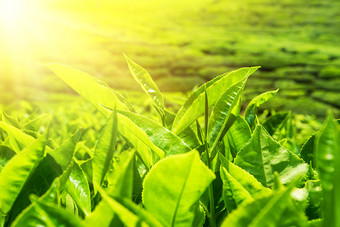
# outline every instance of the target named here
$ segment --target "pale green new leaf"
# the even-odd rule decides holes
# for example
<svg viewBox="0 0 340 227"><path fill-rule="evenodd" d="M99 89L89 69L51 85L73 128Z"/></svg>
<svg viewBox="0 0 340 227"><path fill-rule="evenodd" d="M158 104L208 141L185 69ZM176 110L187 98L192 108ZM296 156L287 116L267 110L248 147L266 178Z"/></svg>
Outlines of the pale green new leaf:
<svg viewBox="0 0 340 227"><path fill-rule="evenodd" d="M142 88L159 108L164 111L164 101L161 93L159 89L152 79L148 72L143 68L139 65L130 59L124 54L124 56L128 64L131 73L136 81L140 84Z"/></svg>
<svg viewBox="0 0 340 227"><path fill-rule="evenodd" d="M271 190L270 189L265 187L253 176L246 171L239 167L234 164L225 158L223 155L219 154L219 158L221 162L221 168L225 168L232 177L250 194L252 198L257 197L255 196L270 194Z"/></svg>
<svg viewBox="0 0 340 227"><path fill-rule="evenodd" d="M249 193L236 179L231 176L225 168L221 167L220 169L221 177L223 184L223 189L222 193L226 208L227 208L228 212L230 212L235 209L244 202L251 201L252 201L252 197Z"/></svg>
<svg viewBox="0 0 340 227"><path fill-rule="evenodd" d="M257 113L258 107L259 107L263 104L271 99L277 94L278 90L278 89L274 91L269 91L261 94L252 99L248 105L245 111L245 116L244 114L245 119L251 127L254 123L255 116Z"/></svg>
<svg viewBox="0 0 340 227"><path fill-rule="evenodd" d="M300 172L294 180L293 184L290 185L289 188L277 191L263 197L260 197L249 203L243 203L240 207L226 217L221 226L224 227L232 226L235 227L245 227L243 226L255 227L272 226L283 227L296 226L303 227L307 225L307 220L303 212L303 210L299 210L293 202L291 197L291 193L297 180L302 177L305 172Z"/></svg>
<svg viewBox="0 0 340 227"><path fill-rule="evenodd" d="M235 84L244 78L249 76L256 71L260 67L252 67L250 68L243 68L227 73L223 74L204 84L192 93L185 103L178 112L174 121L172 131L177 134L181 132L197 119L200 115L204 113L205 109L204 105L205 95L206 91L208 95L208 101L209 107L213 106L223 93Z"/></svg>
<svg viewBox="0 0 340 227"><path fill-rule="evenodd" d="M175 154L185 153L192 150L184 141L175 134L164 127L158 123L154 121L149 118L131 112L125 111L119 111L119 114L129 118L130 120L146 134L152 143L158 148L156 153L161 157L167 156ZM162 150L159 153L158 150Z"/></svg>
<svg viewBox="0 0 340 227"><path fill-rule="evenodd" d="M128 227L142 226L146 227L149 226L143 218L134 214L134 213L118 202L114 199L109 196L104 190L99 188L99 191L102 197L104 204L106 207L105 209L109 208L112 211L108 211L109 217L114 217L112 216L117 215L123 224ZM97 213L98 217L105 215L107 214L105 213L101 214L101 215ZM104 208L105 207L100 208L103 210Z"/></svg>
<svg viewBox="0 0 340 227"><path fill-rule="evenodd" d="M91 195L89 185L84 173L77 163L74 163L70 174L69 179L66 183L66 190L70 195L80 209L86 216L90 214L91 212Z"/></svg>
<svg viewBox="0 0 340 227"><path fill-rule="evenodd" d="M118 134L118 129L117 114L115 110L111 115L106 122L104 127L100 135L94 151L94 155L92 160L93 172L93 182L97 185L102 185L108 170L111 162L112 164L112 160Z"/></svg>
<svg viewBox="0 0 340 227"><path fill-rule="evenodd" d="M29 146L13 157L4 167L0 174L0 186L1 190L0 197L0 212L4 214L8 213L15 200L19 194L29 176L32 172L39 162L43 157L45 153L46 136L42 136Z"/></svg>
<svg viewBox="0 0 340 227"><path fill-rule="evenodd" d="M20 152L20 150L29 144L31 144L35 139L29 135L26 134L17 128L4 122L0 122L0 128L1 128L7 132L10 137L10 141L11 147L16 153Z"/></svg>
<svg viewBox="0 0 340 227"><path fill-rule="evenodd" d="M324 125L318 134L317 134L315 146L315 160L317 168L321 182L323 190L324 198L323 213L324 217L324 221L323 226L340 226L340 158L340 131L339 124L334 120L333 115L329 113L326 121Z"/></svg>
<svg viewBox="0 0 340 227"><path fill-rule="evenodd" d="M215 148L217 143L221 140L228 129L226 125L233 109L237 103L243 89L247 80L247 76L246 78L227 89L225 93L221 95L219 99L216 103L213 109L209 120L208 127L208 143L212 146L211 151Z"/></svg>
<svg viewBox="0 0 340 227"><path fill-rule="evenodd" d="M308 165L303 162L300 158L285 148L283 147L270 136L261 125L257 125L253 134L249 141L241 150L238 154L235 160L235 164L242 168L251 174L265 186L269 187L273 184L274 176L274 171L278 172L281 181L284 185L295 179L296 175L308 169Z"/></svg>
<svg viewBox="0 0 340 227"><path fill-rule="evenodd" d="M71 227L82 227L84 226L80 220L76 216L70 215L70 213L64 209L57 206L57 205L43 201L41 201L36 198L36 199L32 200L36 203L36 210L39 215L35 218L37 219L41 219L46 225L47 226L56 227L60 226Z"/></svg>
<svg viewBox="0 0 340 227"><path fill-rule="evenodd" d="M123 151L119 156L119 160L115 161L114 167L113 174L108 176L108 183L109 181L108 190L108 194L112 197L122 198L126 198L130 199L132 198L133 190L134 185L133 184L135 169L135 152Z"/></svg>
<svg viewBox="0 0 340 227"><path fill-rule="evenodd" d="M105 113L107 110L103 106L114 109L115 105L118 109L128 109L117 97L114 90L113 90L104 82L100 81L86 73L75 69L70 67L59 64L49 64L45 66L55 73L55 74L89 102L98 109Z"/></svg>
<svg viewBox="0 0 340 227"><path fill-rule="evenodd" d="M142 195L144 207L151 213L165 226L192 226L196 214L199 207L199 200L203 193L216 176L201 162L198 151L192 151L185 154L174 155L166 158L158 162L149 172L144 181L144 189Z"/></svg>

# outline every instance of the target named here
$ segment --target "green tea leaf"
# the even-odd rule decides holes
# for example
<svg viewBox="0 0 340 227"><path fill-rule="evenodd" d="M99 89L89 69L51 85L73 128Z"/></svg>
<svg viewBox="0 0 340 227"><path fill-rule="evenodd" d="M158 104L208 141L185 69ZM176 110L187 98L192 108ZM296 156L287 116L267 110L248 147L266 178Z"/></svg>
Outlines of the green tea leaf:
<svg viewBox="0 0 340 227"><path fill-rule="evenodd" d="M1 190L0 197L0 210L2 214L7 214L11 208L13 204L20 192L29 176L32 172L39 162L43 157L45 153L46 136L42 136L37 140L29 146L13 157L4 167L0 174L0 186Z"/></svg>
<svg viewBox="0 0 340 227"><path fill-rule="evenodd" d="M296 175L308 169L308 165L306 164L294 154L282 146L269 135L262 126L258 125L249 141L241 150L238 154L235 160L235 164L242 168L254 176L265 186L270 186L273 184L274 176L274 171L278 172L281 181L284 185L295 179Z"/></svg>
<svg viewBox="0 0 340 227"><path fill-rule="evenodd" d="M223 222L221 226L224 227L230 226L237 227L249 226L249 227L272 226L276 226L280 227L287 226L299 226L303 227L307 225L307 221L302 211L298 210L292 201L290 194L293 189L292 184L289 188L282 190L273 193L264 197L260 197L249 203L244 203L236 210L227 216L227 217Z"/></svg>
<svg viewBox="0 0 340 227"><path fill-rule="evenodd" d="M245 111L245 116L244 114L245 119L251 127L252 129L253 127L255 116L257 113L258 107L259 107L263 104L271 99L277 94L278 90L278 89L274 91L269 91L261 94L252 99L248 105Z"/></svg>
<svg viewBox="0 0 340 227"><path fill-rule="evenodd" d="M335 122L333 116L329 113L326 121L319 133L317 135L315 145L315 160L317 168L321 182L323 190L324 199L323 210L324 221L323 226L339 226L340 224L340 156L339 152L340 150L340 133L339 124Z"/></svg>
<svg viewBox="0 0 340 227"><path fill-rule="evenodd" d="M247 77L239 82L232 86L223 94L221 96L214 107L211 114L208 125L208 143L212 146L211 150L213 151L217 144L223 137L229 128L226 128L229 118L233 109L237 103L243 89L247 80Z"/></svg>
<svg viewBox="0 0 340 227"><path fill-rule="evenodd" d="M26 134L17 128L4 122L0 122L0 127L8 133L10 137L10 141L11 147L16 153L20 152L24 147L32 143L35 139L32 137Z"/></svg>
<svg viewBox="0 0 340 227"><path fill-rule="evenodd" d="M122 115L128 118L141 130L145 133L153 145L150 146L150 148L155 146L159 149L154 150L161 158L165 156L176 154L185 153L192 150L183 140L173 133L162 126L158 123L144 116L133 113L126 111L118 111L120 115Z"/></svg>
<svg viewBox="0 0 340 227"><path fill-rule="evenodd" d="M213 106L223 93L235 84L246 77L248 77L260 67L253 67L251 68L243 68L227 73L221 75L208 82L200 87L192 93L185 103L178 112L174 121L172 131L177 134L181 132L197 119L200 115L204 113L205 108L203 104L205 99L204 94L206 90L208 95L208 99L209 107Z"/></svg>
<svg viewBox="0 0 340 227"><path fill-rule="evenodd" d="M2 170L6 163L16 154L13 150L6 146L2 145L0 145L0 174Z"/></svg>
<svg viewBox="0 0 340 227"><path fill-rule="evenodd" d="M220 171L221 173L221 178L223 182L223 198L225 203L226 209L227 207L228 212L230 212L235 209L244 202L251 201L252 201L252 197L246 189L235 179L231 176L225 168L221 167Z"/></svg>
<svg viewBox="0 0 340 227"><path fill-rule="evenodd" d="M51 186L55 178L56 178L62 173L62 169L60 167L52 157L52 156L46 153L46 156L40 160L38 164L34 168L30 174L21 190L12 206L7 218L6 223L9 226L15 219L25 208L29 206L31 202L30 197L31 194L35 194L37 196L42 196Z"/></svg>
<svg viewBox="0 0 340 227"><path fill-rule="evenodd" d="M130 59L124 54L124 56L128 64L131 73L136 81L141 85L142 89L146 92L156 105L158 107L162 110L164 111L164 101L161 93L159 89L152 79L148 72L143 68L139 65Z"/></svg>
<svg viewBox="0 0 340 227"><path fill-rule="evenodd" d="M121 153L119 157L119 161L115 162L113 173L113 174L108 177L108 183L109 181L108 189L108 193L111 197L124 198L132 199L134 178L135 171L135 152L132 152L126 151L122 153Z"/></svg>
<svg viewBox="0 0 340 227"><path fill-rule="evenodd" d="M105 206L107 206L114 214L118 216L121 221L125 226L132 227L139 226L137 225L144 226L148 226L146 222L140 217L136 215L128 209L114 199L112 198L108 195L106 193L103 189L99 189L99 191L102 197L104 203L106 203ZM102 215L106 215L104 212ZM114 215L110 215L108 216L112 216Z"/></svg>
<svg viewBox="0 0 340 227"><path fill-rule="evenodd" d="M199 210L199 200L205 190L215 177L213 173L201 162L197 151L192 151L185 154L174 155L166 158L158 162L149 172L144 181L144 189L142 195L143 200L146 210L153 214L165 226L191 226L194 220L198 208Z"/></svg>
<svg viewBox="0 0 340 227"><path fill-rule="evenodd" d="M278 113L270 117L264 122L263 126L271 136L276 132L285 121L286 120L289 113L285 112L280 112L282 113Z"/></svg>
<svg viewBox="0 0 340 227"><path fill-rule="evenodd" d="M32 227L39 226L47 226L48 223L45 223L44 218L41 217L39 212L37 210L36 202L33 202L21 212L15 220L11 225L11 226L15 227L26 226L30 227L31 225ZM65 186L70 174L72 167L73 169L73 164L71 163L68 167L59 177L55 178L49 189L45 192L45 194L38 198L38 200L47 202L55 204L58 204L60 199L60 192L64 190Z"/></svg>
<svg viewBox="0 0 340 227"><path fill-rule="evenodd" d="M52 71L61 79L66 83L73 89L99 110L105 114L107 110L103 106L114 109L116 105L118 109L128 109L117 97L114 90L110 88L107 84L93 77L88 74L70 67L59 64L48 64L45 66Z"/></svg>
<svg viewBox="0 0 340 227"><path fill-rule="evenodd" d="M304 143L300 151L300 156L306 163L310 163L315 160L314 159L313 154L314 156L314 150L315 139L316 135L314 134Z"/></svg>
<svg viewBox="0 0 340 227"><path fill-rule="evenodd" d="M235 151L236 155L241 149L249 140L251 137L251 130L248 124L242 116L238 114L236 120L230 128L227 133L227 138L229 143Z"/></svg>
<svg viewBox="0 0 340 227"><path fill-rule="evenodd" d="M38 219L43 220L47 227L48 226L57 226L78 227L82 227L84 226L80 220L76 217L72 215L64 209L57 206L51 203L51 204L44 201L40 201L37 199L33 199L36 203L36 207L37 211L40 215L35 218Z"/></svg>
<svg viewBox="0 0 340 227"><path fill-rule="evenodd" d="M260 195L266 195L271 193L270 189L265 187L253 176L246 171L239 167L234 164L225 158L223 155L219 154L219 158L221 162L221 168L225 168L228 172L238 183L242 185L244 188L251 196L253 198Z"/></svg>
<svg viewBox="0 0 340 227"><path fill-rule="evenodd" d="M102 185L110 165L112 162L113 155L117 139L118 129L117 114L115 110L106 122L104 127L100 135L94 151L94 154L92 162L93 168L93 181L95 184Z"/></svg>
<svg viewBox="0 0 340 227"><path fill-rule="evenodd" d="M66 190L81 210L86 216L90 214L91 212L91 195L89 185L86 178L84 173L77 163L74 163L70 174L69 179L66 183Z"/></svg>
<svg viewBox="0 0 340 227"><path fill-rule="evenodd" d="M83 130L79 129L67 140L60 146L53 150L49 150L47 149L48 152L61 167L64 171L69 165L73 157L76 145L81 135L82 131Z"/></svg>

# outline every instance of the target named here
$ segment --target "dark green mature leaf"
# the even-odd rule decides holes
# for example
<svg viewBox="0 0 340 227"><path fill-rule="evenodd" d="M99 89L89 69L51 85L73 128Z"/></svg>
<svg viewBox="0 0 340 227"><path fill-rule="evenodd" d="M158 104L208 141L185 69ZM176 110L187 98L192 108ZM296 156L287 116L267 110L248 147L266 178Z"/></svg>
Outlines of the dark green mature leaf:
<svg viewBox="0 0 340 227"><path fill-rule="evenodd" d="M227 73L221 75L208 82L200 87L192 93L185 103L178 112L174 121L172 131L177 134L181 132L197 119L200 115L204 113L205 109L204 105L203 105L205 97L205 90L208 95L208 99L209 107L213 106L223 93L236 83L255 72L259 67L252 67L250 68L243 68Z"/></svg>
<svg viewBox="0 0 340 227"><path fill-rule="evenodd" d="M271 189L264 187L261 183L257 181L257 179L246 171L239 167L234 164L228 160L222 155L220 153L219 158L221 162L221 168L225 168L232 177L245 188L252 198L256 197L256 196L269 194L271 193Z"/></svg>
<svg viewBox="0 0 340 227"><path fill-rule="evenodd" d="M235 151L236 155L241 149L249 140L251 137L251 130L248 124L245 120L241 115L238 115L236 119L236 120L228 131L227 134L227 138L229 142L229 143L236 152Z"/></svg>
<svg viewBox="0 0 340 227"><path fill-rule="evenodd" d="M158 123L144 116L133 113L126 111L119 111L119 115L123 115L128 118L145 133L154 145L158 148L157 151L160 150L160 152L156 152L161 158L165 156L176 154L185 153L192 150L184 141L175 134L168 130L164 127Z"/></svg>
<svg viewBox="0 0 340 227"><path fill-rule="evenodd" d="M166 158L160 161L153 167L144 180L144 189L142 194L143 202L147 211L148 211L161 221L164 226L191 226L195 218L195 214L199 208L199 200L205 190L215 177L213 173L201 162L197 151L192 151L185 154L175 155Z"/></svg>
<svg viewBox="0 0 340 227"><path fill-rule="evenodd" d="M59 64L49 64L45 66L55 73L55 74L89 102L104 113L108 112L103 106L114 109L116 105L118 109L128 109L117 97L114 90L109 87L106 83L96 79L88 74L70 67Z"/></svg>
<svg viewBox="0 0 340 227"><path fill-rule="evenodd" d="M251 201L252 201L252 197L249 193L236 179L231 176L225 168L221 167L220 172L221 172L221 176L223 183L223 198L225 203L226 209L227 207L228 212L230 212L235 209L244 202Z"/></svg>
<svg viewBox="0 0 340 227"><path fill-rule="evenodd" d="M282 146L269 135L262 126L258 125L255 129L251 139L249 141L238 154L235 160L235 164L239 166L254 176L265 186L270 186L273 184L274 176L274 171L278 172L281 182L284 184L291 182L296 176L302 172L307 171L308 165L306 164L294 154Z"/></svg>
<svg viewBox="0 0 340 227"><path fill-rule="evenodd" d="M29 176L32 172L39 162L43 157L45 153L46 136L42 136L37 140L18 154L13 157L4 167L0 174L0 186L1 190L0 197L0 210L1 214L7 214L10 210L12 206L24 185Z"/></svg>
<svg viewBox="0 0 340 227"><path fill-rule="evenodd" d="M335 122L333 116L329 113L326 121L324 125L320 131L317 135L315 145L315 160L317 168L321 182L323 190L324 198L323 210L324 222L324 226L340 226L340 158L340 133L339 124Z"/></svg>
<svg viewBox="0 0 340 227"><path fill-rule="evenodd" d="M314 134L304 143L300 151L300 157L307 163L314 163L314 159L313 157L314 153L314 149L315 139L316 135ZM313 166L315 166L314 164Z"/></svg>
<svg viewBox="0 0 340 227"><path fill-rule="evenodd" d="M66 190L70 195L80 209L86 216L90 214L91 212L91 195L89 185L86 178L84 173L77 163L74 163L70 174L69 179L66 183Z"/></svg>
<svg viewBox="0 0 340 227"><path fill-rule="evenodd" d="M21 212L15 220L16 221L12 222L11 226L16 227L26 226L28 227L45 226L49 226L47 225L50 224L45 222L44 218L40 217L40 213L36 210L37 208L36 204L37 203L33 202ZM69 166L59 177L55 178L51 186L45 193L45 194L40 197L39 198L40 201L43 201L51 203L58 204L60 199L60 193L64 188L69 177L72 167L73 169L73 164L70 164Z"/></svg>
<svg viewBox="0 0 340 227"><path fill-rule="evenodd" d="M14 221L16 217L20 214L22 210L29 206L30 202L30 194L34 194L38 196L42 196L51 186L55 178L59 176L62 172L62 169L60 167L51 156L52 155L47 154L37 165L31 173L27 179L23 187L12 206L7 218L6 224L10 225L9 224Z"/></svg>
<svg viewBox="0 0 340 227"><path fill-rule="evenodd" d="M146 92L156 105L157 106L162 110L164 110L164 101L161 93L159 89L152 79L148 72L143 68L139 65L130 59L124 54L124 56L128 64L131 73L136 81L141 85L142 89Z"/></svg>
<svg viewBox="0 0 340 227"><path fill-rule="evenodd" d="M10 148L6 146L2 145L0 145L0 174L2 170L5 165L16 153Z"/></svg>
<svg viewBox="0 0 340 227"><path fill-rule="evenodd" d="M277 94L278 90L278 89L274 91L269 91L261 94L252 99L248 105L245 111L245 115L244 116L246 121L247 121L251 128L254 128L252 127L254 124L255 116L257 113L258 107L259 107L263 104L271 99Z"/></svg>
<svg viewBox="0 0 340 227"><path fill-rule="evenodd" d="M320 218L321 210L321 204L323 199L321 183L320 180L310 180L305 183L305 188L308 192L308 205L306 209L306 214L310 220Z"/></svg>
<svg viewBox="0 0 340 227"><path fill-rule="evenodd" d="M209 120L208 129L208 143L212 146L211 150L213 151L218 143L223 137L228 129L226 127L230 116L233 109L236 105L243 89L247 80L247 76L246 78L227 89L225 93L221 95L220 99L216 103L213 109ZM229 128L232 125L228 125Z"/></svg>
<svg viewBox="0 0 340 227"><path fill-rule="evenodd" d="M280 112L282 113L278 113L270 117L264 122L263 126L271 136L273 135L278 128L280 128L280 127L287 118L287 116L290 114L286 112Z"/></svg>
<svg viewBox="0 0 340 227"><path fill-rule="evenodd" d="M98 185L102 185L110 165L112 162L113 155L117 139L118 129L117 114L115 110L106 122L104 127L100 135L94 151L94 155L92 160L93 170L93 182Z"/></svg>

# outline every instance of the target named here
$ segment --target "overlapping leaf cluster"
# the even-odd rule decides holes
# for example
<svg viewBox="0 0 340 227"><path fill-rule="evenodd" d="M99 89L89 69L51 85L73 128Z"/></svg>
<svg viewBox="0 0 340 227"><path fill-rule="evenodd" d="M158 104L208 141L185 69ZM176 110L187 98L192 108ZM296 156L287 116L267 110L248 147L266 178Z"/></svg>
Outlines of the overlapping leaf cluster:
<svg viewBox="0 0 340 227"><path fill-rule="evenodd" d="M85 73L65 66L54 64L47 66L106 117L106 122L98 135L92 122L93 113L77 113L86 119L79 124L64 126L56 133L48 126L60 118L50 118L46 115L33 114L20 120L2 113L0 124L0 226L236 226L340 226L340 156L340 127L330 113L321 130L311 136L300 150L296 149L297 145L292 134L292 115L288 113L277 113L264 120L257 117L257 110L259 106L273 97L278 91L267 92L255 97L246 108L245 113L241 115L241 95L248 78L259 67L243 68L218 76L195 90L175 115L167 109L162 95L148 73L143 68L126 57L131 73L152 101L158 121L137 113L127 99L104 83Z"/></svg>

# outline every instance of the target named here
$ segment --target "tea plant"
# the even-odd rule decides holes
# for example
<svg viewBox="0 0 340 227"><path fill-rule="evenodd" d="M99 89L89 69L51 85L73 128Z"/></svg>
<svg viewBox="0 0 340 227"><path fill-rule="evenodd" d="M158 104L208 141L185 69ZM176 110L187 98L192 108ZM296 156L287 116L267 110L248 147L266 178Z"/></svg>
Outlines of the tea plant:
<svg viewBox="0 0 340 227"><path fill-rule="evenodd" d="M330 112L321 130L310 136L300 150L294 139L294 116L289 113L276 113L267 118L258 115L257 109L276 95L277 91L266 92L254 98L248 105L242 117L241 113L241 96L247 80L259 67L242 68L216 77L195 90L175 115L169 110L160 91L146 70L126 57L129 68L134 78L152 101L155 116L145 116L137 113L128 99L101 81L85 73L63 65L51 64L46 66L96 108L104 117L106 122L101 129L102 117L95 113L72 111L78 122L62 125L60 115L51 116L34 112L20 120L3 112L0 124L0 226L262 226L340 226L340 167L340 126Z"/></svg>

